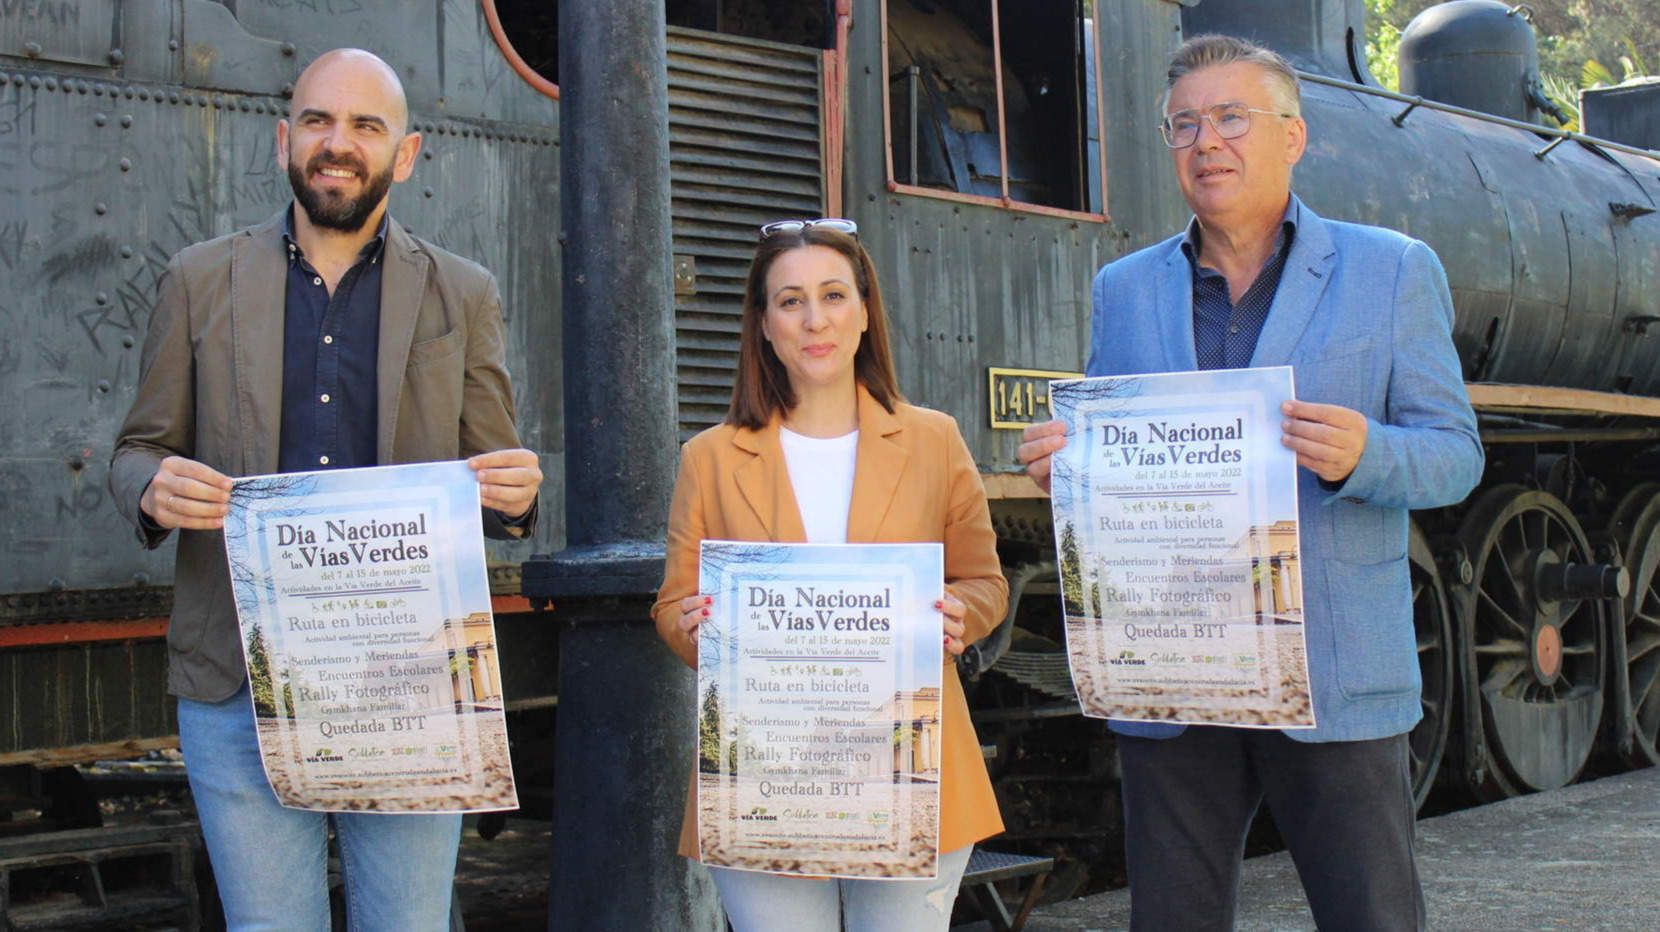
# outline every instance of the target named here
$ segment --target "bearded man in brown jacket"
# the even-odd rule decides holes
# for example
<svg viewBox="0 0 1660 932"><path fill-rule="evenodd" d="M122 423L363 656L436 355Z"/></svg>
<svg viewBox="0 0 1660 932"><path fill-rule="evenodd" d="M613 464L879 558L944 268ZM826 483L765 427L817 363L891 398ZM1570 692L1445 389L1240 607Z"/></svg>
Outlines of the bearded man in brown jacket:
<svg viewBox="0 0 1660 932"><path fill-rule="evenodd" d="M368 52L346 49L323 54L302 73L293 92L291 115L276 126L277 153L295 192L295 204L261 225L184 249L168 266L146 336L136 397L114 451L110 483L116 504L151 549L180 529L169 637L169 691L178 696L181 744L229 927L328 928L327 814L279 806L263 774L221 531L233 476L448 460L466 456L479 479L487 534L522 538L534 528L541 471L535 453L518 447L511 388L504 364L499 298L493 277L480 267L412 236L386 214L389 188L411 176L422 139L411 131L403 89L393 69ZM351 928L446 929L460 815L335 813Z"/></svg>

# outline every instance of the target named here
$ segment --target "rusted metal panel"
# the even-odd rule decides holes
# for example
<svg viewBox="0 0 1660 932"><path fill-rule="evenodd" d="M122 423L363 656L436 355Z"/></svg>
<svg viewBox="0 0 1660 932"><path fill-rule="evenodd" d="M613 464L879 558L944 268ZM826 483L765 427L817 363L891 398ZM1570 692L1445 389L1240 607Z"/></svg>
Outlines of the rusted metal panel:
<svg viewBox="0 0 1660 932"><path fill-rule="evenodd" d="M112 39L118 34L120 0L7 0L0 3L0 54L29 60L99 66L111 65Z"/></svg>
<svg viewBox="0 0 1660 932"><path fill-rule="evenodd" d="M1135 249L1156 241L1185 223L1189 215L1179 191L1158 126L1162 116L1159 106L1165 87L1165 71L1170 55L1181 40L1181 8L1165 0L1143 0L1136 2L1095 4L1102 58L1105 117L1108 127L1106 140L1108 211L1126 248Z"/></svg>
<svg viewBox="0 0 1660 932"><path fill-rule="evenodd" d="M0 650L0 763L62 761L64 757L52 749L121 745L164 738L176 733L175 702L165 691L165 644L158 638L142 640L110 641Z"/></svg>
<svg viewBox="0 0 1660 932"><path fill-rule="evenodd" d="M812 49L672 27L667 34L674 253L688 258L697 275L688 294L677 286L676 317L680 432L683 439L722 420L730 399L745 278L760 224L781 217L819 217L823 200L819 127L819 55Z"/></svg>
<svg viewBox="0 0 1660 932"><path fill-rule="evenodd" d="M291 43L252 34L244 30L230 9L216 3L199 0L183 0L179 21L182 27L177 63L182 71L182 84L194 87L253 93L270 93L297 79L301 64Z"/></svg>

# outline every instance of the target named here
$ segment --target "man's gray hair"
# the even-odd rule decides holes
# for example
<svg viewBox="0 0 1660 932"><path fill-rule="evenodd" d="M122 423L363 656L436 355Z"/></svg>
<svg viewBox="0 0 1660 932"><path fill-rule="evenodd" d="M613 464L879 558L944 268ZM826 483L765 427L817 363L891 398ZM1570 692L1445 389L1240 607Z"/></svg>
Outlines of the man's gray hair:
<svg viewBox="0 0 1660 932"><path fill-rule="evenodd" d="M1244 39L1225 35L1208 34L1193 37L1183 42L1172 55L1167 74L1167 83L1160 111L1167 110L1171 91L1179 79L1193 72L1208 68L1238 63L1257 65L1268 75L1273 95L1279 108L1286 113L1300 116L1300 89L1296 73L1292 65L1278 53Z"/></svg>

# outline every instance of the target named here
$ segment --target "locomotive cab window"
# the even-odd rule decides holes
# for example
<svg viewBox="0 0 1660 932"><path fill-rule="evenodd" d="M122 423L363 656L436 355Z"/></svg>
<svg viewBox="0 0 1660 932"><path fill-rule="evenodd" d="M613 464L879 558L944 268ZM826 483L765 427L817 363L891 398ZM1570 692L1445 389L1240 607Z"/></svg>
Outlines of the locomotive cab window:
<svg viewBox="0 0 1660 932"><path fill-rule="evenodd" d="M886 0L889 181L899 191L950 196L1097 215L1104 213L1094 0Z"/></svg>
<svg viewBox="0 0 1660 932"><path fill-rule="evenodd" d="M503 55L521 78L542 93L558 98L558 4L532 0L481 0L491 33Z"/></svg>

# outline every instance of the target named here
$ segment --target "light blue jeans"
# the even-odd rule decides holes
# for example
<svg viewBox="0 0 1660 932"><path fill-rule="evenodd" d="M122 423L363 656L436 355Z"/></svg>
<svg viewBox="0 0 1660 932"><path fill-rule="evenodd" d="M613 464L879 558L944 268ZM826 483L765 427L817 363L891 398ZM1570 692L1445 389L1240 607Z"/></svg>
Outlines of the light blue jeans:
<svg viewBox="0 0 1660 932"><path fill-rule="evenodd" d="M247 684L236 695L217 704L178 699L180 737L190 783L229 930L326 930L331 927L327 883L327 822L332 817L339 845L349 930L410 932L449 929L451 896L462 818L457 814L326 813L282 808L263 774Z"/></svg>
<svg viewBox="0 0 1660 932"><path fill-rule="evenodd" d="M959 885L974 846L970 845L940 855L937 879L896 880L858 879L816 879L715 867L709 868L734 932L766 932L771 929L804 932L946 932Z"/></svg>

